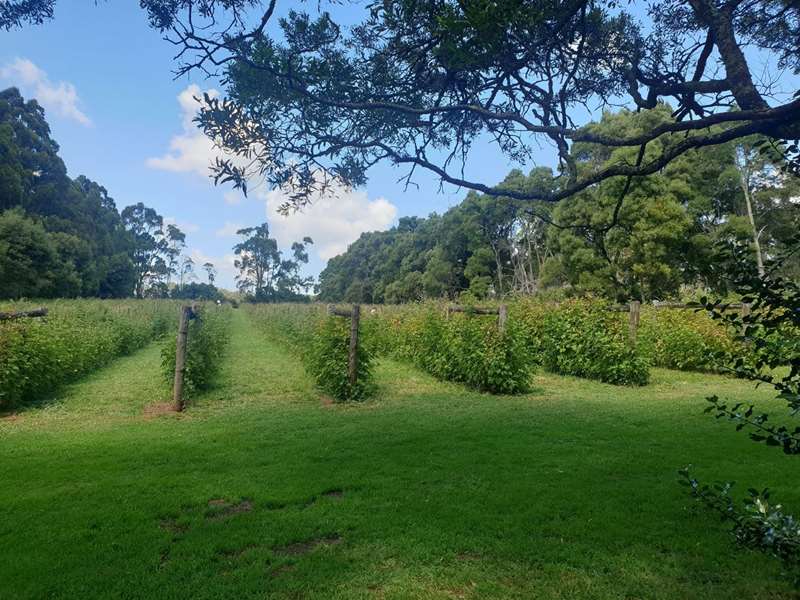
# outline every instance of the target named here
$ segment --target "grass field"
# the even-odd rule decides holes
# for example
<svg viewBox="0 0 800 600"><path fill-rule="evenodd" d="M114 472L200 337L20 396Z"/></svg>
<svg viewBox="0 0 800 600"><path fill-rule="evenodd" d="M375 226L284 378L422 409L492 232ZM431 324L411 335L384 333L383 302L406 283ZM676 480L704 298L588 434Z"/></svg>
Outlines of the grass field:
<svg viewBox="0 0 800 600"><path fill-rule="evenodd" d="M435 380L403 364L384 360L377 369L378 397L360 405L329 405L321 401L301 367L280 347L255 330L243 310L234 312L230 349L217 387L194 400L185 415L156 414L146 407L167 397L159 377L159 344L154 344L73 384L55 398L0 421L0 598L368 598L715 599L792 597L773 560L734 549L723 525L694 505L677 482L676 470L691 461L700 477L739 480L741 487L769 485L789 507L800 507L800 481L793 459L751 442L727 425L700 414L710 393L742 398L769 398L744 382L708 375L657 370L646 388L623 388L553 375L537 375L531 395L511 397L483 395Z"/></svg>

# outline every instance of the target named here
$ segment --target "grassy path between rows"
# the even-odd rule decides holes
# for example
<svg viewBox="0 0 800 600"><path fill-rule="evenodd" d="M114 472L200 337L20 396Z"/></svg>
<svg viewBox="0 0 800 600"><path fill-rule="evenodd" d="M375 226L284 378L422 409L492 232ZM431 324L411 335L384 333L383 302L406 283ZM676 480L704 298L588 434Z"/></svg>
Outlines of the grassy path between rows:
<svg viewBox="0 0 800 600"><path fill-rule="evenodd" d="M703 512L696 513L676 481L675 470L692 461L701 475L740 480L744 486L772 484L789 506L800 506L798 479L792 459L757 446L700 413L705 395L715 392L738 399L752 396L746 383L716 377L656 370L653 384L643 389L626 389L569 378L538 375L534 394L516 397L493 397L435 381L408 366L385 360L378 367L379 395L358 406L324 406L296 359L260 334L242 309L234 313L230 348L217 387L192 401L185 415L146 416L144 407L168 397L160 378L158 343L120 360L65 390L55 400L0 423L0 598L595 598L714 599L791 597L771 560L734 551L724 530Z"/></svg>

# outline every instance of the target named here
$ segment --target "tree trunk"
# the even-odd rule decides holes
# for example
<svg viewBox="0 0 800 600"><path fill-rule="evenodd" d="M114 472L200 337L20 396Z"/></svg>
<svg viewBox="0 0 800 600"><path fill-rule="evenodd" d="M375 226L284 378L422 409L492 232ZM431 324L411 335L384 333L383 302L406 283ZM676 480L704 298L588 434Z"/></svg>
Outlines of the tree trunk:
<svg viewBox="0 0 800 600"><path fill-rule="evenodd" d="M756 226L752 206L749 179L746 173L741 170L739 172L740 178L740 182L745 201L747 214L751 228L756 259L759 276L763 278L765 274L762 252L759 239L760 235Z"/></svg>

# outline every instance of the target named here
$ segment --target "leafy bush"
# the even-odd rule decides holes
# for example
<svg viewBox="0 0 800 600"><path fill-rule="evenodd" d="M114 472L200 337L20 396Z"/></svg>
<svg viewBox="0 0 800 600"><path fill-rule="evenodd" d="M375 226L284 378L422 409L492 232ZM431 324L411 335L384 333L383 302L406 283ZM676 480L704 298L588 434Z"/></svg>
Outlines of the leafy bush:
<svg viewBox="0 0 800 600"><path fill-rule="evenodd" d="M785 262L800 250L800 235L792 239L785 251L765 263L765 272L761 275L754 267L749 244L721 245L715 261L720 273L727 277L735 292L742 294L742 301L751 304L752 312L745 315L702 297L700 303L714 319L726 325L747 349L745 354L730 357L729 369L741 377L773 388L778 403L770 403L771 413L756 410L756 405L748 401L731 404L715 395L708 397L709 406L704 410L719 420L726 420L734 424L736 431L747 431L751 441L781 450L785 456L800 457L800 427L791 422L800 412L800 284L780 275ZM720 515L722 519L732 525L732 534L740 546L774 556L782 562L786 574L800 591L800 521L779 505L771 504L769 489L748 489L748 496L740 503L731 497L732 482L703 484L692 476L688 467L680 471L680 483L688 487L692 496ZM780 403L786 412L775 419L774 412Z"/></svg>
<svg viewBox="0 0 800 600"><path fill-rule="evenodd" d="M689 309L659 309L643 306L637 340L637 343L643 355L655 366L681 370L704 371L717 371L726 356L744 351L743 345L737 343L729 330L713 320L706 312Z"/></svg>
<svg viewBox="0 0 800 600"><path fill-rule="evenodd" d="M198 309L195 318L190 320L188 329L186 361L184 373L184 397L189 398L197 392L210 388L217 374L218 374L229 339L230 307L209 304ZM173 382L176 356L176 336L172 336L162 350L162 370L164 377L171 386Z"/></svg>
<svg viewBox="0 0 800 600"><path fill-rule="evenodd" d="M310 350L304 360L307 369L314 377L318 388L338 401L355 400L363 400L372 394L375 389L372 366L372 355L365 343L359 343L357 351L356 383L351 385L349 375L350 321L342 318L329 317L318 319L315 325L313 338L310 345Z"/></svg>
<svg viewBox="0 0 800 600"><path fill-rule="evenodd" d="M394 350L397 355L412 362L440 379L459 382L478 390L505 394L522 393L529 389L532 364L526 357L526 349L521 329L510 319L504 332L500 332L497 325L497 317L458 313L445 317L440 307L430 305L412 312L408 311L399 318L395 315L390 324L382 329L392 331L396 341Z"/></svg>
<svg viewBox="0 0 800 600"><path fill-rule="evenodd" d="M313 376L319 390L331 396L335 401L364 400L374 392L373 359L375 348L371 334L375 331L362 316L357 357L358 363L355 386L350 385L348 364L349 354L350 321L345 318L328 316L322 305L285 304L246 305L248 312L260 327L289 347L300 359L308 373Z"/></svg>
<svg viewBox="0 0 800 600"><path fill-rule="evenodd" d="M538 347L540 363L549 371L560 374L582 377L619 385L645 385L649 379L649 368L647 360L629 343L627 325L621 318L619 314L608 310L604 303L593 300L570 300L546 312L536 339L528 341L528 348Z"/></svg>
<svg viewBox="0 0 800 600"><path fill-rule="evenodd" d="M9 409L51 394L62 385L106 364L115 358L135 351L166 332L174 314L175 304L167 301L143 300L60 300L46 303L49 313L46 318L0 322L0 408ZM3 310L23 310L31 306L23 303L5 304Z"/></svg>

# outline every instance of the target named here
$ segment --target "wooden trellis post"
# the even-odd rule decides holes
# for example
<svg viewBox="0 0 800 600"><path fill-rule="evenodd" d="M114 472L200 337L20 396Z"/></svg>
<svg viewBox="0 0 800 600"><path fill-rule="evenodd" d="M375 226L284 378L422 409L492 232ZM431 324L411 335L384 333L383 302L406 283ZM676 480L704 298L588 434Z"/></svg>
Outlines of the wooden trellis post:
<svg viewBox="0 0 800 600"><path fill-rule="evenodd" d="M355 386L357 379L357 358L358 340L360 316L360 305L354 304L352 308L350 338L348 362L348 368L349 380L351 387Z"/></svg>
<svg viewBox="0 0 800 600"><path fill-rule="evenodd" d="M751 313L751 308L750 304L746 303L742 303L741 307L742 327L742 336L746 337L747 327L748 327L747 318Z"/></svg>
<svg viewBox="0 0 800 600"><path fill-rule="evenodd" d="M506 304L501 304L498 309L498 329L500 333L504 333L508 316L508 308Z"/></svg>
<svg viewBox="0 0 800 600"><path fill-rule="evenodd" d="M184 409L183 400L183 389L189 321L193 315L192 307L188 306L182 306L180 314L176 343L175 367L173 391L173 407L175 411L180 412Z"/></svg>
<svg viewBox="0 0 800 600"><path fill-rule="evenodd" d="M357 361L359 334L360 314L360 305L355 303L350 311L339 309L330 304L328 306L328 314L334 316L340 316L350 318L351 322L348 361L348 378L351 386L355 386L357 381L358 362Z"/></svg>
<svg viewBox="0 0 800 600"><path fill-rule="evenodd" d="M632 300L629 305L629 338L631 345L635 345L637 337L637 332L640 319L641 302L637 300Z"/></svg>

